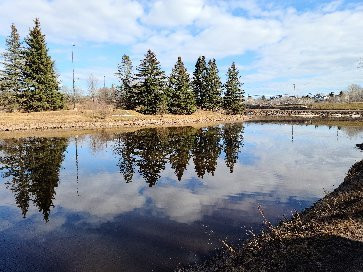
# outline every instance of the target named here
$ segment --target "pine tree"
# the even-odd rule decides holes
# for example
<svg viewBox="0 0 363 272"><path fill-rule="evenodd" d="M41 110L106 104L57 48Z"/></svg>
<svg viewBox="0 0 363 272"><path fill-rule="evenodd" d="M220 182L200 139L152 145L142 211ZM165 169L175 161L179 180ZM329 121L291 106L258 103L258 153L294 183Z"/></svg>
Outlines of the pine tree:
<svg viewBox="0 0 363 272"><path fill-rule="evenodd" d="M213 60L209 60L207 69L206 82L205 81L206 86L206 90L205 99L202 105L202 108L209 110L216 110L220 108L221 104L221 94L222 84L220 78L218 74L218 70L215 59L211 59Z"/></svg>
<svg viewBox="0 0 363 272"><path fill-rule="evenodd" d="M196 104L194 94L191 88L189 75L180 57L179 56L177 62L175 65L169 78L169 112L176 114L190 114L196 111Z"/></svg>
<svg viewBox="0 0 363 272"><path fill-rule="evenodd" d="M161 70L160 64L155 55L151 50L148 50L145 57L137 68L136 80L137 80L136 86L138 95L136 103L136 110L137 110L145 114L154 114L159 113L165 111L167 103L166 92L166 79L164 71Z"/></svg>
<svg viewBox="0 0 363 272"><path fill-rule="evenodd" d="M0 106L8 110L12 111L18 107L18 97L22 88L22 72L23 62L21 44L19 35L17 29L13 23L11 26L11 32L10 36L6 40L6 49L2 56L4 60L2 61L3 69L1 72L0 102Z"/></svg>
<svg viewBox="0 0 363 272"><path fill-rule="evenodd" d="M26 47L24 51L24 68L23 75L25 83L25 89L22 95L21 105L25 111L57 110L64 107L64 97L59 91L59 83L54 68L54 63L48 54L48 51L45 38L41 31L39 19L35 19L35 26L30 30L29 34L25 39Z"/></svg>
<svg viewBox="0 0 363 272"><path fill-rule="evenodd" d="M194 94L195 94L196 102L197 106L201 108L205 101L206 87L206 80L207 68L206 61L204 56L200 56L197 61L195 66L195 70L193 74L193 82L192 82Z"/></svg>
<svg viewBox="0 0 363 272"><path fill-rule="evenodd" d="M225 95L223 100L223 104L224 108L228 114L242 114L244 110L244 91L242 88L243 83L240 82L240 78L238 69L236 67L235 63L233 62L231 66L228 70L227 75L228 78L226 84L224 85L225 91Z"/></svg>
<svg viewBox="0 0 363 272"><path fill-rule="evenodd" d="M116 97L116 107L124 107L127 109L133 109L135 108L138 95L136 94L137 89L132 87L133 74L132 70L133 70L132 62L129 56L123 54L121 62L118 66L118 72L115 74L119 77L120 85L118 88L118 93Z"/></svg>

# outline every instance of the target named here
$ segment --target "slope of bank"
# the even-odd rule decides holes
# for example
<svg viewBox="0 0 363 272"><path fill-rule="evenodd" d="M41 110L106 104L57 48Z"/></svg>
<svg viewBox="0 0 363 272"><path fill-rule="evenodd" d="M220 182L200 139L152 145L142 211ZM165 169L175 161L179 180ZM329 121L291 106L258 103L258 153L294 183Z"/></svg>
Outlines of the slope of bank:
<svg viewBox="0 0 363 272"><path fill-rule="evenodd" d="M351 167L343 183L334 191L316 203L310 208L301 213L296 214L291 220L281 222L277 227L273 227L265 220L266 228L260 235L248 241L239 248L230 248L202 264L179 270L180 271L363 271L363 159Z"/></svg>
<svg viewBox="0 0 363 272"><path fill-rule="evenodd" d="M217 112L199 111L191 115L173 115L169 114L161 115L143 115L134 111L119 110L109 111L95 111L87 110L79 111L66 110L62 111L44 112L22 113L0 113L0 132L7 131L41 130L58 129L96 129L105 128L138 127L176 126L190 125L195 124L212 124L220 122L228 122L245 121L247 117L240 115L226 115Z"/></svg>

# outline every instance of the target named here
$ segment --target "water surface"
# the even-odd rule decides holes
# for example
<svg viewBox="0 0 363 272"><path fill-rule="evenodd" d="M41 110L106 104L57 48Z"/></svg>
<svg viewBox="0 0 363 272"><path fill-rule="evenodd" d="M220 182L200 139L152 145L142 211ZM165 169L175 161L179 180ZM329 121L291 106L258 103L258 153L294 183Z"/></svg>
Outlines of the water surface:
<svg viewBox="0 0 363 272"><path fill-rule="evenodd" d="M125 133L104 132L67 138L49 138L34 137L0 140L0 271L168 271L180 264L195 262L222 246L221 239L231 244L239 243L246 238L246 229L261 230L262 220L257 208L260 204L270 222L275 223L292 212L304 209L340 184L351 165L363 156L354 146L363 140L362 129L280 124L229 124L198 129L193 127L148 129Z"/></svg>

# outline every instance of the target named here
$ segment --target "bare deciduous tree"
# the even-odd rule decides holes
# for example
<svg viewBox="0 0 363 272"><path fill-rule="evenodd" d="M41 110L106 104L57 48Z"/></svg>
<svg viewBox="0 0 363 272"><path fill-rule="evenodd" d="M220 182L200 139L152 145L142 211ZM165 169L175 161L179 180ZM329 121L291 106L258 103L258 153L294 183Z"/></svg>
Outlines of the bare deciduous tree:
<svg viewBox="0 0 363 272"><path fill-rule="evenodd" d="M99 80L92 74L90 74L88 79L87 82L88 86L88 90L89 94L92 99L93 102L95 102L96 93L98 88Z"/></svg>

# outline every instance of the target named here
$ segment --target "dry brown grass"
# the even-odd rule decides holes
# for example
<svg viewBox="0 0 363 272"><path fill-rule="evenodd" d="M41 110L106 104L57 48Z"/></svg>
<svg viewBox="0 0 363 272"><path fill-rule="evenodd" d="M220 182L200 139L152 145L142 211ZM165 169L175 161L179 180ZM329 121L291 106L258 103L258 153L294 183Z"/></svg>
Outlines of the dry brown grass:
<svg viewBox="0 0 363 272"><path fill-rule="evenodd" d="M363 110L363 102L342 103L335 103L327 102L323 102L321 103L316 103L309 105L309 108L313 109L324 110Z"/></svg>
<svg viewBox="0 0 363 272"><path fill-rule="evenodd" d="M208 124L216 122L242 121L246 118L241 115L230 116L219 112L202 111L198 111L191 115L173 115L169 114L159 115L144 115L131 110L117 110L105 107L100 107L93 110L68 110L48 112L18 113L0 113L0 131L40 130L53 129L91 129L125 127L146 127L183 125L202 124Z"/></svg>
<svg viewBox="0 0 363 272"><path fill-rule="evenodd" d="M201 264L177 271L302 271L363 271L363 160L353 165L349 171L344 181L338 188L316 203L312 207L301 213L296 213L291 220L282 221L278 226L274 227L270 224L261 211L262 217L266 228L261 234L252 238L240 247L225 251Z"/></svg>

